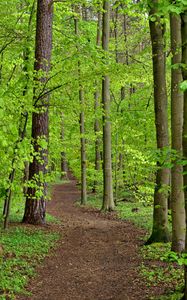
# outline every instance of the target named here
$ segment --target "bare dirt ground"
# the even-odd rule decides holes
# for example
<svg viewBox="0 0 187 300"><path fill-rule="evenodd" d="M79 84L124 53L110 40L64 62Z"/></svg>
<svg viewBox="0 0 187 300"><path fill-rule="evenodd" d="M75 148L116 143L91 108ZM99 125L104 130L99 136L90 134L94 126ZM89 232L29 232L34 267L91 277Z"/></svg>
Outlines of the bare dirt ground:
<svg viewBox="0 0 187 300"><path fill-rule="evenodd" d="M139 300L151 299L151 296L159 292L153 288L149 289L139 274L139 270L142 260L138 253L144 231L135 227L129 222L117 220L114 215L104 215L93 209L84 209L75 204L75 201L79 199L80 195L74 179L63 185L56 185L53 189L53 199L48 206L48 211L53 215L59 218L63 222L59 229L62 236L57 246L37 269L37 276L28 284L28 290L33 293L31 297L23 296L16 298L22 300L30 299L35 300Z"/></svg>

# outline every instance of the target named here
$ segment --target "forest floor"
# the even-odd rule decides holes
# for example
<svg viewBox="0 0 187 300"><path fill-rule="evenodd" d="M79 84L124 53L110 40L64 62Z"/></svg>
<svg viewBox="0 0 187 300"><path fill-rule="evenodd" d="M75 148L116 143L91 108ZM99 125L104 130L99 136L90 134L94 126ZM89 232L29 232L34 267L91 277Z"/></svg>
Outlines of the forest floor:
<svg viewBox="0 0 187 300"><path fill-rule="evenodd" d="M145 281L140 275L140 269L143 259L140 255L139 249L143 242L143 238L145 231L136 227L130 222L117 219L115 213L109 214L104 214L93 208L84 208L79 206L76 202L80 197L80 193L76 185L76 181L72 178L70 182L62 185L55 185L53 189L53 199L48 205L48 212L61 220L61 225L50 225L48 230L56 230L60 231L61 238L55 247L41 265L36 269L37 275L28 283L27 290L32 293L32 296L20 296L15 299L24 300L28 299L37 300L107 300L111 299L116 300L141 300L152 299L152 296L162 294L164 288L156 287L147 287Z"/></svg>

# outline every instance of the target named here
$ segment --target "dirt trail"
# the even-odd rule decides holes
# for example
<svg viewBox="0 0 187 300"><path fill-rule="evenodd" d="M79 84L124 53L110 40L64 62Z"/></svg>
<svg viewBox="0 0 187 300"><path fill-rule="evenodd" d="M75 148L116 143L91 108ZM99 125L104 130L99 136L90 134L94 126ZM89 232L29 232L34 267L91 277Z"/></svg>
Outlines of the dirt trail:
<svg viewBox="0 0 187 300"><path fill-rule="evenodd" d="M53 200L48 206L48 212L62 220L62 228L61 226L62 238L55 250L50 256L46 258L43 265L38 268L38 276L29 283L28 290L33 293L32 297L19 297L18 300L24 300L28 299L37 300L111 300L141 300L150 299L150 295L153 291L148 290L140 277L138 268L141 264L141 259L138 254L138 249L141 243L140 239L144 232L136 228L130 223L117 220L113 217L105 217L95 210L78 207L74 203L80 196L75 180L71 180L71 182L63 185L56 185L53 190Z"/></svg>

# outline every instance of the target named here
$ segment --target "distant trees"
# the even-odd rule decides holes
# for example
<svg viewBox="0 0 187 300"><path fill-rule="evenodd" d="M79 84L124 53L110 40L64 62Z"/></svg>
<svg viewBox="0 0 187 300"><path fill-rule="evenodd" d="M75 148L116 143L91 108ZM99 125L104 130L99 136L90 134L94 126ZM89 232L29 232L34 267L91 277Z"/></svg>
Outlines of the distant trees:
<svg viewBox="0 0 187 300"><path fill-rule="evenodd" d="M0 187L4 199L8 195L19 198L24 186L22 182L25 165L30 163L29 179L24 182L26 194L26 204L23 222L36 223L45 223L45 202L47 191L47 181L52 181L52 174L56 178L59 173L67 173L67 165L81 181L82 204L86 203L87 189L103 195L102 208L107 211L114 210L112 177L115 177L116 203L127 193L135 200L151 204L154 196L154 217L152 234L148 242L169 241L167 203L169 184L169 173L171 168L172 238L172 249L179 252L184 248L184 204L182 166L182 119L183 93L179 90L182 79L181 66L181 37L179 12L184 8L172 0L170 7L157 0L149 1L149 17L139 5L139 1L131 1L127 7L123 1L76 1L77 12L70 2L55 1L56 8L54 22L54 45L52 53L52 29L53 1L38 1L37 16L35 16L34 1L24 1L20 7L20 0L11 1L9 21L4 17L7 13L6 6L0 5L3 12L0 24L2 30L0 55L0 88L2 100L0 104L1 125L0 145L2 152L2 165L0 169ZM170 87L170 74L166 68L166 60L171 60L171 144L169 140L170 130L168 123L169 112L167 108L167 87ZM24 112L27 117L27 132L24 139L20 141L18 123ZM33 42L34 25L28 26L32 11L32 25L36 19L36 46ZM166 32L165 21L170 12L171 35ZM151 76L152 66L154 82L154 102ZM4 215L6 215L8 207L5 200ZM22 15L14 13L19 6ZM184 28L184 13L182 13L182 28ZM183 66L185 65L183 41ZM184 124L184 146L185 150L185 122ZM183 80L185 80L185 69L183 67ZM15 176L9 176L15 168ZM170 36L171 53L168 48ZM150 43L152 47L152 62L151 60ZM36 47L35 57L31 54ZM19 139L19 147L15 146ZM19 108L19 114L15 108Z"/></svg>
<svg viewBox="0 0 187 300"><path fill-rule="evenodd" d="M8 220L11 197L16 201L26 197L26 202L23 223L44 224L47 194L47 182L55 181L57 177L64 179L62 175L71 170L81 183L81 203L86 204L87 191L93 191L103 200L101 204L103 210L110 211L114 209L113 188L112 178L115 177L115 203L128 197L147 205L153 205L153 224L152 233L147 243L158 242L168 242L170 238L168 227L168 210L169 174L171 172L172 251L183 252L185 243L185 204L187 197L187 169L186 165L187 155L187 89L186 85L187 75L186 69L187 61L187 21L185 1L164 1L156 0L134 1L111 1L107 0L95 1L75 1L72 6L71 1L37 0L37 15L35 15L35 0L10 0L8 4L0 3L0 123L0 196L4 202L3 214L6 228ZM171 115L166 102L170 101L171 89ZM170 18L170 33L165 25ZM36 19L36 42L34 45L35 23ZM52 50L52 30L54 35L54 46ZM166 63L171 61L171 68L166 68ZM29 178L23 178L23 172L29 174ZM53 21L53 6L54 2L56 7ZM185 270L185 278L187 283L187 270ZM54 31L51 29L54 20ZM168 121L171 117L170 127Z"/></svg>
<svg viewBox="0 0 187 300"><path fill-rule="evenodd" d="M2 129L0 139L0 148L2 152L2 162L0 174L0 186L3 200L7 191L12 191L8 195L16 200L26 198L26 203L23 222L36 224L45 222L45 201L47 197L47 183L52 181L66 171L68 161L68 166L82 182L82 191L87 184L88 190L94 190L100 193L104 188L103 210L110 210L114 209L112 175L114 168L120 175L120 185L116 175L116 182L120 193L127 188L132 189L134 194L138 185L142 190L142 173L138 171L143 168L146 163L146 155L142 155L145 149L137 148L135 144L141 143L141 134L136 140L129 135L130 130L136 132L136 125L134 121L138 117L135 113L147 104L147 97L145 91L149 90L149 83L142 93L142 102L134 101L136 94L131 92L135 90L132 84L141 84L142 75L132 74L141 53L137 49L143 36L129 25L127 11L124 19L124 5L107 1L76 3L80 8L79 12L75 14L69 2L55 2L56 8L54 22L54 44L51 64L52 8L52 1L42 2L37 2L37 17L33 0L23 1L20 7L20 0L11 1L9 21L5 18L8 9L0 4L2 13L0 23L2 30L1 42L2 46L1 52L0 67L2 105L0 105L0 112L1 116L0 125ZM27 129L24 140L19 140L19 125L20 114L27 117ZM118 14L116 22L118 62L116 56L114 29L109 17L115 10ZM82 170L87 169L87 183L81 176L81 162L80 141L86 143L86 147L82 153ZM79 33L75 33L74 16L76 16L79 24ZM138 66L145 73L143 66L148 57L141 56L143 63ZM129 66L124 60L124 56L129 53ZM36 37L36 44L34 44L35 26L35 19L37 24ZM136 38L130 39L127 46L127 34ZM32 27L27 27L32 14ZM118 146L115 141L116 132L119 137ZM133 25L139 26L137 21L132 18ZM144 133L145 126L141 126L140 131ZM14 12L21 9L19 16ZM15 168L14 176L9 176ZM18 139L20 145L15 148ZM147 168L147 180L150 173ZM81 122L84 113L84 124ZM120 110L116 111L120 102ZM126 52L126 47L131 50ZM60 29L63 23L63 31ZM35 56L33 54L36 47Z"/></svg>

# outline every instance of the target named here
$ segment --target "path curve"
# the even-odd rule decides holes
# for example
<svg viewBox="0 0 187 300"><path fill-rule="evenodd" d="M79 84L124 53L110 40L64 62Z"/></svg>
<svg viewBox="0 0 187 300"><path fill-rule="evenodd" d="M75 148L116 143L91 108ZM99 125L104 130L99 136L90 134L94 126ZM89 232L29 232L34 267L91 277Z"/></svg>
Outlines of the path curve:
<svg viewBox="0 0 187 300"><path fill-rule="evenodd" d="M29 283L28 290L33 293L30 298L24 296L17 298L20 300L121 300L143 300L150 299L150 292L139 275L139 268L141 264L141 259L138 252L141 242L143 231L134 227L130 222L125 222L101 215L98 211L91 209L85 209L75 205L75 202L80 196L75 180L71 180L70 182L62 185L55 185L53 189L53 199L48 206L48 211L53 215L61 219L62 223L60 230L62 234L62 238L55 249L51 254L37 270L38 275Z"/></svg>

